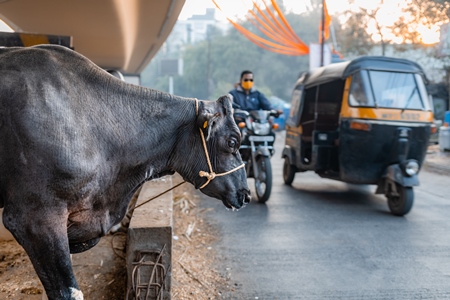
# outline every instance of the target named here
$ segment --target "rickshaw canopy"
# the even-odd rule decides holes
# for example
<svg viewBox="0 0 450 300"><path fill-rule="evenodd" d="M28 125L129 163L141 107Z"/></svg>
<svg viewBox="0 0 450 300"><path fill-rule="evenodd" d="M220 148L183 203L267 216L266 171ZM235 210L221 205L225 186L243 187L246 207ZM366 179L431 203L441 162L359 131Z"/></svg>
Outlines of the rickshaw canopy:
<svg viewBox="0 0 450 300"><path fill-rule="evenodd" d="M303 85L307 88L313 86L319 85L336 80L344 79L358 71L363 70L387 71L395 72L420 74L423 78L424 82L428 82L424 70L416 63L405 59L380 56L362 56L355 59L348 61L331 64L326 66L313 69L302 73L294 86Z"/></svg>

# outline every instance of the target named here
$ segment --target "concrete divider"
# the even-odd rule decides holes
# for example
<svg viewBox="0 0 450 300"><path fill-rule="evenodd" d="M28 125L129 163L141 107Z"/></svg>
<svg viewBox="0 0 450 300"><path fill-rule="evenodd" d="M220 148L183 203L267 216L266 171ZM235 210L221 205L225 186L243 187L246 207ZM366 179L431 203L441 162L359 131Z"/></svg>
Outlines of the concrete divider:
<svg viewBox="0 0 450 300"><path fill-rule="evenodd" d="M173 194L171 191L135 209L129 225L127 236L126 267L127 265L127 283L128 299L144 299L148 288L149 290L148 299L170 299L171 281L171 266L173 222L172 212ZM168 176L145 183L140 192L138 197L136 206L144 202L148 199L165 191L172 187L172 177Z"/></svg>

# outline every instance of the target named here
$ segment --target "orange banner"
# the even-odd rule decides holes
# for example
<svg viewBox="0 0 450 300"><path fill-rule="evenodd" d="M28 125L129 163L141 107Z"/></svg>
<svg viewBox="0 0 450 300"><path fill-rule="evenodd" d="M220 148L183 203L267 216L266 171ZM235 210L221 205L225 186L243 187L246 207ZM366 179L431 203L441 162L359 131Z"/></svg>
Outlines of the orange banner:
<svg viewBox="0 0 450 300"><path fill-rule="evenodd" d="M292 28L289 24L275 0L271 0L271 6L268 5L265 0L262 0L264 6L264 10L253 0L253 9L249 10L246 19L267 38L264 38L252 32L236 22L232 20L227 16L227 20L244 36L249 40L258 46L266 50L285 55L291 55L296 56L309 54L309 47L297 36ZM223 12L215 0L211 0L219 10Z"/></svg>

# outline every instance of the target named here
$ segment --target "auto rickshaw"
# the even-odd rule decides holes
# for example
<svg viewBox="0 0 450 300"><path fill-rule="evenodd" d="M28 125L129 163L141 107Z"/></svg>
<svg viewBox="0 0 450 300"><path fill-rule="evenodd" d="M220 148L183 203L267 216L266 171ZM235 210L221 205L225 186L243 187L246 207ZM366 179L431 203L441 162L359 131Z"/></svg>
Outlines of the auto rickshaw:
<svg viewBox="0 0 450 300"><path fill-rule="evenodd" d="M408 60L387 57L365 56L349 61L337 63L311 70L301 74L295 85L292 95L291 109L286 122L286 138L282 156L284 160L283 173L284 183L291 185L297 172L313 171L322 177L355 184L377 184L376 194L385 194L391 214L403 216L411 210L414 200L413 187L419 185L418 174L425 158L433 120L433 113L425 86L427 80L423 70L417 63Z"/></svg>

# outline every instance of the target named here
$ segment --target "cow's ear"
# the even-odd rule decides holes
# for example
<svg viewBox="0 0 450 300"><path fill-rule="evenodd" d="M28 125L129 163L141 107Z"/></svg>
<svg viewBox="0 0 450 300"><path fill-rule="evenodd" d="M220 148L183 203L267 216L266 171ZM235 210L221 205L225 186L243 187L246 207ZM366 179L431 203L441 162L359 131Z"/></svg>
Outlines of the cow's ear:
<svg viewBox="0 0 450 300"><path fill-rule="evenodd" d="M216 127L216 122L220 116L219 112L214 114L209 112L203 111L199 114L199 115L197 119L197 125L200 127L204 134L207 141L210 138L213 132Z"/></svg>
<svg viewBox="0 0 450 300"><path fill-rule="evenodd" d="M231 98L229 97L232 96L224 95L226 96L221 96L217 101L221 107L222 107L225 113L225 115L232 114L232 104L233 102Z"/></svg>

